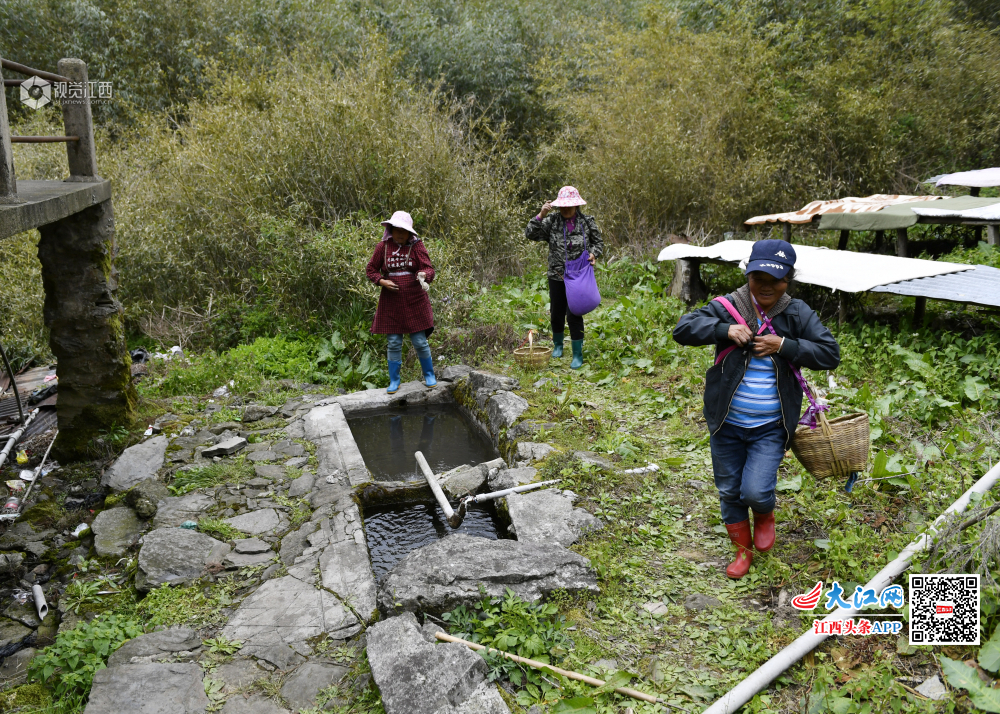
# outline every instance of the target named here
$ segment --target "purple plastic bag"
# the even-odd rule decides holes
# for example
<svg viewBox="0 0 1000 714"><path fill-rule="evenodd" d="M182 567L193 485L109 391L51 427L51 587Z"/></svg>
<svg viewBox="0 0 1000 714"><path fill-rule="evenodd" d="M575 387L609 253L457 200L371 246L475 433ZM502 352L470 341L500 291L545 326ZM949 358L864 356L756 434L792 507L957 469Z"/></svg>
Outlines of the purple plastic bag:
<svg viewBox="0 0 1000 714"><path fill-rule="evenodd" d="M589 262L589 252L585 249L579 258L566 261L565 267L564 280L568 308L571 313L578 316L584 315L596 309L601 304L601 296L599 292L593 267Z"/></svg>

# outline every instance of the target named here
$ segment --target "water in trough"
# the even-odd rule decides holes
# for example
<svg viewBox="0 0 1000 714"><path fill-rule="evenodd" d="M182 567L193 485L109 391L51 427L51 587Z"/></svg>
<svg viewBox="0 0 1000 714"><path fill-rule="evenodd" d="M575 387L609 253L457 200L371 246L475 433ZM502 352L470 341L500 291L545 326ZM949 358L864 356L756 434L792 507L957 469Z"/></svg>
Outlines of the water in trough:
<svg viewBox="0 0 1000 714"><path fill-rule="evenodd" d="M423 477L416 467L414 451L421 451L436 474L464 464L474 465L497 458L499 454L482 433L461 414L456 406L410 408L352 418L348 421L366 465L376 481L422 481ZM498 520L492 504L470 508L460 529L451 529L436 502L428 501L363 507L366 538L375 577L380 582L396 563L413 550L456 532L496 540L506 529Z"/></svg>
<svg viewBox="0 0 1000 714"><path fill-rule="evenodd" d="M464 464L474 465L497 458L498 454L488 439L463 416L455 405L410 408L351 418L348 423L366 465L376 481L399 481L424 480L416 466L414 451L421 451L436 474Z"/></svg>

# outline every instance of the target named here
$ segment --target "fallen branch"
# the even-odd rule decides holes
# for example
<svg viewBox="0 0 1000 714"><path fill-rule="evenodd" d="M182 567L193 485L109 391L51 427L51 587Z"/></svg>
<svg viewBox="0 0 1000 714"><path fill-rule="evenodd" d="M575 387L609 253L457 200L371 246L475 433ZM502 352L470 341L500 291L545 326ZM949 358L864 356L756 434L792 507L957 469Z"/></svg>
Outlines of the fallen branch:
<svg viewBox="0 0 1000 714"><path fill-rule="evenodd" d="M572 680L580 681L595 687L605 686L605 681L594 678L537 661L525 658L458 638L441 632L436 632L435 636L439 641L461 644L478 651L484 650L490 653L494 653L511 660L540 670L548 670ZM616 687L614 691L625 696L651 703L657 703L670 706L666 701L653 695L648 694L626 687Z"/></svg>

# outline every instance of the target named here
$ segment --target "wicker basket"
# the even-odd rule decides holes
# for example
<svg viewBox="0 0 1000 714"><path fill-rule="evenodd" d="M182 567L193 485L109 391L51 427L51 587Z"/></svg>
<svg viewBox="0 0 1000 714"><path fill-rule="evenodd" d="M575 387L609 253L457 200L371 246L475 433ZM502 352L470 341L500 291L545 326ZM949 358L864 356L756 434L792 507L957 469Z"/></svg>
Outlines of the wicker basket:
<svg viewBox="0 0 1000 714"><path fill-rule="evenodd" d="M855 413L828 420L821 411L818 416L819 425L818 429L810 429L806 426L799 426L792 442L792 451L805 468L814 476L818 478L833 476L844 478L851 472L863 471L868 461L870 442L869 421L866 413Z"/></svg>
<svg viewBox="0 0 1000 714"><path fill-rule="evenodd" d="M529 343L527 347L521 347L514 350L514 357L516 362L526 369L539 369L548 364L553 350L551 347L541 347L534 345L534 336L535 330L530 330L526 341Z"/></svg>

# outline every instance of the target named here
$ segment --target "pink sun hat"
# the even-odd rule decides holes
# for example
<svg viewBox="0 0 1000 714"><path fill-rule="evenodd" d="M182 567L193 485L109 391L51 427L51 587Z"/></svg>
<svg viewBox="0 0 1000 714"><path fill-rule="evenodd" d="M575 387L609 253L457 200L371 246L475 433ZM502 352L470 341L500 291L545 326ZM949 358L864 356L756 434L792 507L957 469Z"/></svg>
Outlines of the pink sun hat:
<svg viewBox="0 0 1000 714"><path fill-rule="evenodd" d="M554 207L569 207L586 205L587 202L581 198L579 191L574 186L564 186L559 190L557 199L550 204Z"/></svg>
<svg viewBox="0 0 1000 714"><path fill-rule="evenodd" d="M407 231L415 237L418 237L413 228L413 221L411 215L404 211L397 211L392 214L391 218L381 223L387 230L391 227L396 227Z"/></svg>

